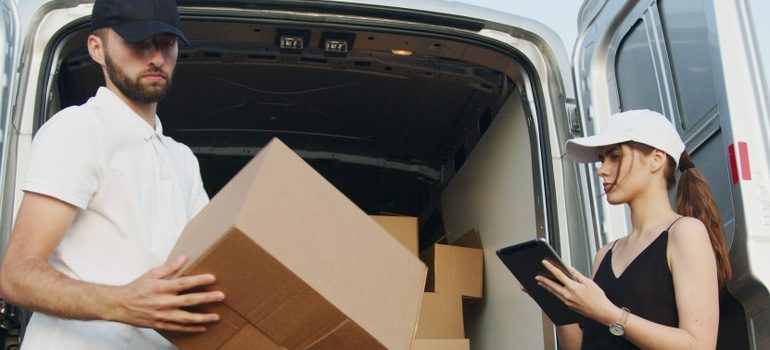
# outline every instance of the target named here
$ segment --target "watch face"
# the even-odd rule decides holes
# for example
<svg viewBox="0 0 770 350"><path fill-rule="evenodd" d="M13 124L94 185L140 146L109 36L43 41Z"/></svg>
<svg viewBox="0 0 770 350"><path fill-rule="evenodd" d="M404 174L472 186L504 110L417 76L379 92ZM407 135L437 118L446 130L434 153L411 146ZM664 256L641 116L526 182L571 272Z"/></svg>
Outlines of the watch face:
<svg viewBox="0 0 770 350"><path fill-rule="evenodd" d="M622 325L618 324L614 324L609 327L609 329L610 333L616 336L622 336L624 333L624 328Z"/></svg>

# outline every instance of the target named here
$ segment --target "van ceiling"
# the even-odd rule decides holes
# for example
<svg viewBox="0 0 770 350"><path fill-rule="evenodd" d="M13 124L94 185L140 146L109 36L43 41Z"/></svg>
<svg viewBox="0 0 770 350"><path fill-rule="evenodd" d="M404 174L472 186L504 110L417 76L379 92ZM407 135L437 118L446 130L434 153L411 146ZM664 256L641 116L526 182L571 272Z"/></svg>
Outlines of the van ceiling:
<svg viewBox="0 0 770 350"><path fill-rule="evenodd" d="M461 47L446 39L436 39L404 34L346 31L346 35L353 35L352 50L342 57L332 57L319 49L318 41L330 28L290 28L295 32L305 33L313 42L300 52L283 52L273 39L285 26L251 24L209 21L185 23L185 30L192 41L189 47L181 47L173 87L158 107L165 134L191 147L199 158L206 188L212 196L271 138L278 137L307 160L311 165L369 213L385 212L418 215L430 198L445 185L461 164L512 90L511 82L502 72L437 54L432 56L415 51L410 57L391 54L394 43L429 41L435 47ZM103 82L100 68L90 60L83 46L63 55L57 79L61 107L83 103ZM379 37L388 38L378 47ZM85 38L86 32L74 36Z"/></svg>

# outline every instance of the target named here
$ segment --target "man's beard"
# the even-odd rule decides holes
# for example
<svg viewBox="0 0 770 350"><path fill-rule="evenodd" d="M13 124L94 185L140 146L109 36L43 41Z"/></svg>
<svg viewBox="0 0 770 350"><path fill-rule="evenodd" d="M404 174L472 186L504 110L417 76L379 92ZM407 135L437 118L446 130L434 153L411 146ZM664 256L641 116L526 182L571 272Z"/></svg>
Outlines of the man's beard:
<svg viewBox="0 0 770 350"><path fill-rule="evenodd" d="M163 72L160 68L150 69L142 72L136 80L132 80L110 59L109 54L105 53L105 65L109 78L112 82L125 96L134 101L142 103L154 103L158 102L164 98L168 90L171 86L172 80L172 76ZM142 76L148 73L154 73L161 74L166 78L165 83L160 83L147 85L143 85L140 81Z"/></svg>

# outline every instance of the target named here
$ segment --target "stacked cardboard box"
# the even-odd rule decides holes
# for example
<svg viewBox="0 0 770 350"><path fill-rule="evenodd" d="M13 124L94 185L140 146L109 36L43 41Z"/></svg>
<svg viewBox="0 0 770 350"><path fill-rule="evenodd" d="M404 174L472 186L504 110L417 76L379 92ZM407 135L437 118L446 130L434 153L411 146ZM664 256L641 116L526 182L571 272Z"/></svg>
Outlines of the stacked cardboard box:
<svg viewBox="0 0 770 350"><path fill-rule="evenodd" d="M426 291L423 295L414 343L411 350L470 350L470 342L465 337L462 306L465 301L477 300L482 297L483 257L478 233L474 230L466 234L453 245L436 244L419 255L429 267ZM418 233L416 217L376 216L372 217L395 237L416 254Z"/></svg>
<svg viewBox="0 0 770 350"><path fill-rule="evenodd" d="M480 237L476 230L470 230L451 245L441 244L435 244L420 254L421 258L429 267L426 289L428 291L447 293L456 293L461 295L468 301L481 298L483 290L483 252Z"/></svg>
<svg viewBox="0 0 770 350"><path fill-rule="evenodd" d="M470 350L470 344L469 339L415 339L414 346L413 344L412 350Z"/></svg>
<svg viewBox="0 0 770 350"><path fill-rule="evenodd" d="M225 302L195 307L194 311L219 313L220 321L210 325L207 332L198 334L163 333L179 349L368 350L409 350L412 346L426 275L426 266L280 141L273 140L227 184L187 226L168 259L187 254L191 262L179 275L214 273L218 281L206 290L222 290L226 296Z"/></svg>
<svg viewBox="0 0 770 350"><path fill-rule="evenodd" d="M462 300L460 295L448 293L442 293L424 292L417 326L416 339L456 339L465 337L463 319L462 304Z"/></svg>

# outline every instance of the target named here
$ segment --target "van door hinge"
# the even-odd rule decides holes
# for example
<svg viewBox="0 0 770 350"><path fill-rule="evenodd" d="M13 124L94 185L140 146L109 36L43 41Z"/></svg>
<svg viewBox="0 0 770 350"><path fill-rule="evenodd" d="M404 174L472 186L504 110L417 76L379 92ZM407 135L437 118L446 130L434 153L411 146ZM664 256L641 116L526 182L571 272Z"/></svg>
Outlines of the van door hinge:
<svg viewBox="0 0 770 350"><path fill-rule="evenodd" d="M582 135L582 130L583 130L579 113L576 106L567 106L567 116L570 129L571 133L579 135Z"/></svg>

